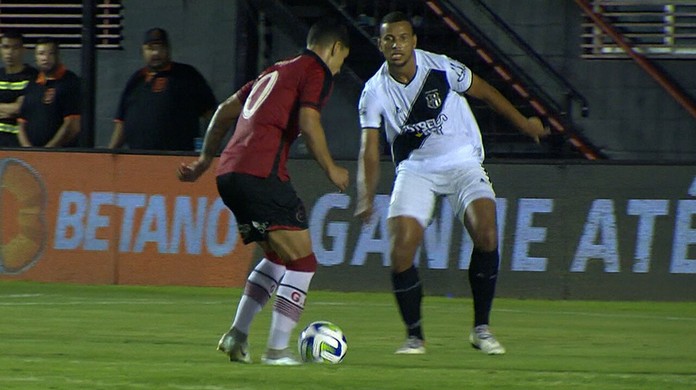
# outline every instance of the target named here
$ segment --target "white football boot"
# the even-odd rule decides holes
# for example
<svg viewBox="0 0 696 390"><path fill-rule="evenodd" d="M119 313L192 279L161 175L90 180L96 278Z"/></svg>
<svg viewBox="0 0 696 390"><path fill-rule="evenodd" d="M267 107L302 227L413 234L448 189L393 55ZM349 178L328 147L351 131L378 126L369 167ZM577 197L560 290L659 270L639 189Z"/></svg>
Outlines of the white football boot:
<svg viewBox="0 0 696 390"><path fill-rule="evenodd" d="M262 364L268 365L287 366L294 366L303 364L298 358L296 358L289 348L286 348L281 350L272 349L268 349L261 359Z"/></svg>
<svg viewBox="0 0 696 390"><path fill-rule="evenodd" d="M420 339L415 336L409 336L406 340L404 344L393 353L398 354L406 354L410 355L417 354L426 354L425 344L424 340Z"/></svg>
<svg viewBox="0 0 696 390"><path fill-rule="evenodd" d="M490 331L488 325L480 325L471 330L469 341L473 347L489 355L500 355L505 354L506 350L496 339Z"/></svg>

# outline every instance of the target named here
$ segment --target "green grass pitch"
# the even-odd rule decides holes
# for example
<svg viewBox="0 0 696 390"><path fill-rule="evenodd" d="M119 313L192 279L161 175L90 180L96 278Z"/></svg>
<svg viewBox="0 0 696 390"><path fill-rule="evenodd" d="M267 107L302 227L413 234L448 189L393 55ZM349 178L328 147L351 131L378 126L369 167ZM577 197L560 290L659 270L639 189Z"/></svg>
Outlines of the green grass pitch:
<svg viewBox="0 0 696 390"><path fill-rule="evenodd" d="M270 367L259 364L266 340L270 314L269 306L255 319L250 338L253 365L230 364L224 355L215 350L218 337L228 328L241 293L240 289L174 287L90 286L21 282L0 282L0 389L181 389L185 390L252 389L660 389L696 389L696 305L692 303L552 301L496 299L492 327L509 352L503 356L486 356L470 347L467 337L472 315L470 299L425 296L424 317L428 354L420 356L393 356L393 351L405 338L391 294L311 291L301 326L315 320L330 320L343 328L348 340L348 355L340 365L309 364L298 367Z"/></svg>

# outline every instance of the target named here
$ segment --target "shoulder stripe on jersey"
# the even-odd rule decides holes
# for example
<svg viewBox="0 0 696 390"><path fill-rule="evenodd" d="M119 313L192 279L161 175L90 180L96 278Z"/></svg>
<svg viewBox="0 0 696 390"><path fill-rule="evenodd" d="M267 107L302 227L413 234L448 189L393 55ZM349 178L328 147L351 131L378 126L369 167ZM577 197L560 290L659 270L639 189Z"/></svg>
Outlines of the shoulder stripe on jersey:
<svg viewBox="0 0 696 390"><path fill-rule="evenodd" d="M420 148L428 137L433 133L441 134L443 124L447 119L442 110L450 90L445 71L441 70L431 69L426 76L420 90L411 104L407 119L400 129L399 133L392 142L392 155L395 165L408 158L413 150Z"/></svg>

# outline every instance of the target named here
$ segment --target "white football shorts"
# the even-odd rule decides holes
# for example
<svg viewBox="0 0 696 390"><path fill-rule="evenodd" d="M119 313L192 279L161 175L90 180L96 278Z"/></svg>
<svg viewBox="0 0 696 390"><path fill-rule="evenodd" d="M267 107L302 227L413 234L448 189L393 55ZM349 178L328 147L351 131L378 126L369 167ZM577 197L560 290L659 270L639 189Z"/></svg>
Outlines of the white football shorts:
<svg viewBox="0 0 696 390"><path fill-rule="evenodd" d="M495 200L496 196L488 176L483 167L477 163L472 163L461 166L430 172L423 170L421 166L414 167L405 161L399 165L391 197L388 213L388 218L399 216L409 216L418 220L425 229L431 222L437 197L446 196L450 203L453 211L459 220L463 222L466 209L470 203L477 199L488 198Z"/></svg>

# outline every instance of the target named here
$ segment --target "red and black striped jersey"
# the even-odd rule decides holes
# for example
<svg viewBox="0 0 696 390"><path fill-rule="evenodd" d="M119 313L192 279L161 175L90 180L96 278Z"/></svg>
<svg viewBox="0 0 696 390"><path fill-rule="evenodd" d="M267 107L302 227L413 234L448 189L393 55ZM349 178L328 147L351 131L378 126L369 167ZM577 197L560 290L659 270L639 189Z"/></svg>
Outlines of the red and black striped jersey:
<svg viewBox="0 0 696 390"><path fill-rule="evenodd" d="M299 123L299 111L301 107L312 107L319 111L324 107L331 93L333 85L333 76L326 64L312 51L306 50L301 54L293 58L278 62L266 69L254 80L249 82L236 92L236 96L244 105L236 125L235 132L222 153L217 170L218 175L234 172L264 177L274 174L284 181L289 180L286 164L290 147L300 134Z"/></svg>

